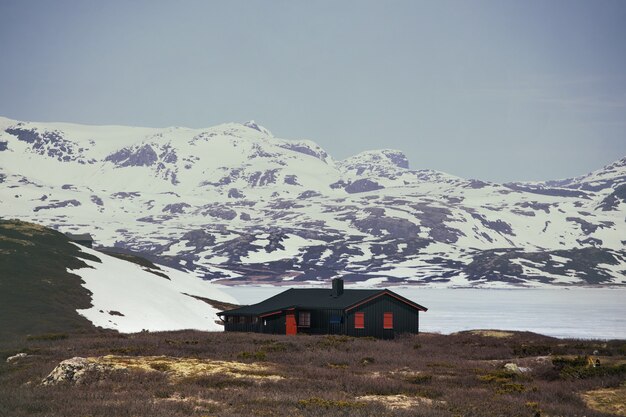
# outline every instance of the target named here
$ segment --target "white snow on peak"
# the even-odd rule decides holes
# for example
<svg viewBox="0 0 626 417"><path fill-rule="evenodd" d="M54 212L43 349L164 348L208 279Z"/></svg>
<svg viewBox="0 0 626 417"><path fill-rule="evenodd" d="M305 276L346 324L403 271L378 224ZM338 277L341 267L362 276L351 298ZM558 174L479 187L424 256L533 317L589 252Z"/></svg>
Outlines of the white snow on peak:
<svg viewBox="0 0 626 417"><path fill-rule="evenodd" d="M378 150L370 150L364 151L340 161L339 164L348 169L356 165L367 164L382 165L386 165L391 167L409 169L409 162L403 151L392 149L380 149Z"/></svg>
<svg viewBox="0 0 626 417"><path fill-rule="evenodd" d="M262 126L258 124L253 120L248 121L242 124L247 127L258 131L269 136L273 137L272 133L269 130Z"/></svg>

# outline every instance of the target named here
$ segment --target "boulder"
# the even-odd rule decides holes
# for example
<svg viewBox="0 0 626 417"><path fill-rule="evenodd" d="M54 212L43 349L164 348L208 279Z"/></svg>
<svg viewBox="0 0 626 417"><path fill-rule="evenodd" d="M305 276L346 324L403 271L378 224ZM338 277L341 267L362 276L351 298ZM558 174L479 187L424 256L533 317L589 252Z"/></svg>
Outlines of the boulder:
<svg viewBox="0 0 626 417"><path fill-rule="evenodd" d="M7 363L12 363L17 361L22 358L24 358L28 356L26 353L18 353L18 354L8 357L6 360Z"/></svg>
<svg viewBox="0 0 626 417"><path fill-rule="evenodd" d="M54 385L62 383L78 384L83 383L88 379L101 379L107 373L114 369L111 365L107 365L92 361L87 358L79 357L76 357L62 361L58 364L49 375L42 380L42 385Z"/></svg>
<svg viewBox="0 0 626 417"><path fill-rule="evenodd" d="M507 363L504 365L504 369L510 372L518 373L519 374L524 373L530 371L530 368L523 367L519 367L517 364L513 363Z"/></svg>

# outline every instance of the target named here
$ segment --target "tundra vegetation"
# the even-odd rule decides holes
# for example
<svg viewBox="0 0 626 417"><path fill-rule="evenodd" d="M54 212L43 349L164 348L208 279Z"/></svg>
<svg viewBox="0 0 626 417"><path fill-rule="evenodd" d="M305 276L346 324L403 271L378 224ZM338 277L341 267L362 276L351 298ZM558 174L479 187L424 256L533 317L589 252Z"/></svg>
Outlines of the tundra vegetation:
<svg viewBox="0 0 626 417"><path fill-rule="evenodd" d="M151 417L192 416L444 416L452 417L491 416L585 416L590 417L626 415L626 341L563 340L530 333L485 331L464 332L451 335L425 334L398 337L390 341L340 336L283 336L245 333L207 333L194 331L124 334L107 331L37 334L0 341L0 416L147 416Z"/></svg>

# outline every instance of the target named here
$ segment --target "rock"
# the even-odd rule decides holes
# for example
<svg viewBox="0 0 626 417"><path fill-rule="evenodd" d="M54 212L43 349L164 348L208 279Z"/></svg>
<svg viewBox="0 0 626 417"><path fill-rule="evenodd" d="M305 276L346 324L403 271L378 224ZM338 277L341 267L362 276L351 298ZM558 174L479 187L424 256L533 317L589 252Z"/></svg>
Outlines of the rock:
<svg viewBox="0 0 626 417"><path fill-rule="evenodd" d="M96 379L100 379L103 375L114 369L113 366L95 362L83 357L74 357L60 362L50 374L42 380L42 385L56 385L62 383L79 384L85 382L87 377Z"/></svg>
<svg viewBox="0 0 626 417"><path fill-rule="evenodd" d="M6 362L9 363L15 362L20 359L29 356L25 353L18 353L18 354L11 356L6 359Z"/></svg>
<svg viewBox="0 0 626 417"><path fill-rule="evenodd" d="M530 368L523 367L519 367L517 364L513 363L508 363L504 365L504 369L510 372L518 373L519 374L524 373L530 371Z"/></svg>
<svg viewBox="0 0 626 417"><path fill-rule="evenodd" d="M508 363L504 365L504 369L508 371L517 373L521 373L521 371L517 364L512 363Z"/></svg>
<svg viewBox="0 0 626 417"><path fill-rule="evenodd" d="M344 188L346 192L350 193L350 194L366 192L377 190L384 188L383 186L374 181L367 179L359 179L349 184Z"/></svg>

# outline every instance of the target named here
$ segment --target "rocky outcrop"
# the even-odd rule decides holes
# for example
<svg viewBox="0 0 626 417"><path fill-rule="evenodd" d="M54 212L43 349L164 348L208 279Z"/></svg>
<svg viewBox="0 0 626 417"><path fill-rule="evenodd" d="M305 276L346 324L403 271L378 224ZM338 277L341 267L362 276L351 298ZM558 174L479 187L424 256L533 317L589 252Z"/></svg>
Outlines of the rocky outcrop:
<svg viewBox="0 0 626 417"><path fill-rule="evenodd" d="M385 188L376 182L366 179L361 179L353 182L349 184L345 187L345 191L351 194L358 193L373 191Z"/></svg>
<svg viewBox="0 0 626 417"><path fill-rule="evenodd" d="M148 143L142 146L131 148L124 148L106 157L104 161L109 161L113 163L118 167L139 166L152 166L158 159L157 153L154 150Z"/></svg>
<svg viewBox="0 0 626 417"><path fill-rule="evenodd" d="M90 380L96 380L102 378L114 369L112 365L98 363L87 358L79 357L75 357L62 361L55 367L51 373L42 380L41 384L47 386L61 384L79 384L84 383Z"/></svg>
<svg viewBox="0 0 626 417"><path fill-rule="evenodd" d="M50 157L62 162L70 162L74 161L83 164L92 164L96 162L94 159L88 159L83 155L84 148L79 147L76 143L65 138L62 132L54 130L40 132L38 129L28 129L25 125L20 124L5 130L5 132L16 137L20 141L28 143L32 152ZM6 146L7 142L2 142L6 145L1 150L6 150Z"/></svg>
<svg viewBox="0 0 626 417"><path fill-rule="evenodd" d="M67 206L73 207L71 206L76 207L81 206L81 204L78 200L74 199L70 200L68 200L56 202L43 206L38 206L33 209L34 212L37 212L41 210L45 210L58 208L69 207Z"/></svg>

